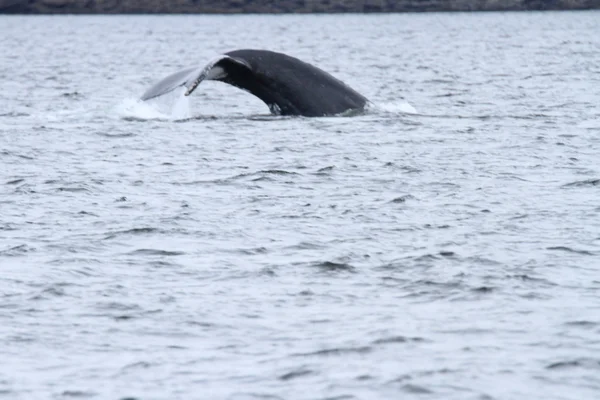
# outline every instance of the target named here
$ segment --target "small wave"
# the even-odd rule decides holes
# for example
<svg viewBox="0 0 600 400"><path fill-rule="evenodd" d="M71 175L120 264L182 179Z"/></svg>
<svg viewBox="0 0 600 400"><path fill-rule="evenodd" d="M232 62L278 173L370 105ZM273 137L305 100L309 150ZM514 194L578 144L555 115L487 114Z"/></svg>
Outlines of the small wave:
<svg viewBox="0 0 600 400"><path fill-rule="evenodd" d="M35 251L35 249L24 244L20 245L9 248L4 250L0 250L0 256L20 256L32 251Z"/></svg>
<svg viewBox="0 0 600 400"><path fill-rule="evenodd" d="M369 346L363 346L361 347L337 348L325 349L319 350L314 352L294 354L294 356L332 356L348 354L363 354L371 352L373 349Z"/></svg>
<svg viewBox="0 0 600 400"><path fill-rule="evenodd" d="M565 325L569 326L584 327L582 328L594 327L598 325L598 323L596 322L584 320L578 320L574 321L570 321L565 323Z"/></svg>
<svg viewBox="0 0 600 400"><path fill-rule="evenodd" d="M203 328L217 328L218 326L219 325L210 322L200 321L189 320L184 323L191 326L195 326Z"/></svg>
<svg viewBox="0 0 600 400"><path fill-rule="evenodd" d="M340 263L336 262L327 261L323 262L317 262L310 265L319 269L326 272L337 272L342 271L355 272L356 268L349 264L341 262Z"/></svg>
<svg viewBox="0 0 600 400"><path fill-rule="evenodd" d="M488 258L481 256L473 256L469 257L466 257L464 260L472 264L472 265L487 266L497 266L499 267L503 265L501 262Z"/></svg>
<svg viewBox="0 0 600 400"><path fill-rule="evenodd" d="M419 285L423 285L427 287L435 287L453 289L458 288L462 288L463 286L464 285L460 282L456 281L435 281L427 279L421 279L414 282Z"/></svg>
<svg viewBox="0 0 600 400"><path fill-rule="evenodd" d="M286 116L278 115L266 114L263 114L259 115L254 115L247 117L243 118L248 120L257 121L279 121L283 120L292 119L295 117L291 116Z"/></svg>
<svg viewBox="0 0 600 400"><path fill-rule="evenodd" d="M85 97L84 95L76 91L72 92L66 92L61 94L61 97L70 98L78 100Z"/></svg>
<svg viewBox="0 0 600 400"><path fill-rule="evenodd" d="M423 171L421 170L411 166L405 165L397 165L393 162L387 162L382 166L400 170L406 173L420 173Z"/></svg>
<svg viewBox="0 0 600 400"><path fill-rule="evenodd" d="M374 342L371 343L375 345L380 344L390 344L397 343L418 342L423 342L426 340L425 339L418 337L392 336L394 337L383 338L372 341Z"/></svg>
<svg viewBox="0 0 600 400"><path fill-rule="evenodd" d="M277 395L258 393L235 393L227 397L227 400L283 400L285 399ZM120 399L123 400L131 400L129 399Z"/></svg>
<svg viewBox="0 0 600 400"><path fill-rule="evenodd" d="M203 185L208 184L225 185L236 184L240 181L246 180L251 182L272 181L276 179L272 177L284 176L288 177L295 176L299 176L302 174L283 170L260 170L260 171L244 173L222 178L218 178L203 180L197 180L185 182L171 182L175 185Z"/></svg>
<svg viewBox="0 0 600 400"><path fill-rule="evenodd" d="M347 395L343 394L341 395L330 397L326 397L318 400L352 400L357 398L353 395Z"/></svg>
<svg viewBox="0 0 600 400"><path fill-rule="evenodd" d="M546 366L546 369L551 369L555 370L576 367L580 367L594 369L600 369L600 360L589 359L585 358L576 359L563 361L554 362Z"/></svg>
<svg viewBox="0 0 600 400"><path fill-rule="evenodd" d="M537 285L556 286L556 284L548 280L543 278L533 277L529 275L525 274L517 274L515 275L506 275L506 278L524 282L526 282Z"/></svg>
<svg viewBox="0 0 600 400"><path fill-rule="evenodd" d="M315 174L316 175L328 175L334 170L335 166L329 166L318 169Z"/></svg>
<svg viewBox="0 0 600 400"><path fill-rule="evenodd" d="M35 158L35 157L22 154L19 154L8 151L2 151L1 153L0 151L0 155L7 156L12 156L20 158L27 160L34 160Z"/></svg>
<svg viewBox="0 0 600 400"><path fill-rule="evenodd" d="M415 197L409 194L408 195L404 195L393 199L389 202L391 203L404 203L408 200L414 199Z"/></svg>
<svg viewBox="0 0 600 400"><path fill-rule="evenodd" d="M492 287L484 286L480 286L482 287L479 287L471 289L473 292L482 293L490 293L494 291L495 289Z"/></svg>
<svg viewBox="0 0 600 400"><path fill-rule="evenodd" d="M271 178L266 176L260 176L262 177L258 177L251 180L253 182L264 182L262 181L272 182L275 180Z"/></svg>
<svg viewBox="0 0 600 400"><path fill-rule="evenodd" d="M220 181L231 181L241 179L248 178L254 181L265 178L268 178L269 175L282 176L300 175L299 173L282 170L259 170L261 171L247 173L243 173L226 178Z"/></svg>
<svg viewBox="0 0 600 400"><path fill-rule="evenodd" d="M434 393L433 391L425 387L419 385L413 384L406 384L401 388L405 391L412 394L430 394Z"/></svg>
<svg viewBox="0 0 600 400"><path fill-rule="evenodd" d="M278 377L278 379L285 381L313 374L313 371L308 369L297 369L284 374Z"/></svg>
<svg viewBox="0 0 600 400"><path fill-rule="evenodd" d="M565 183L562 187L566 188L569 187L577 187L596 186L600 186L600 179L595 178L597 179L590 179L581 181L577 181L566 184Z"/></svg>
<svg viewBox="0 0 600 400"><path fill-rule="evenodd" d="M563 246L554 246L552 247L547 247L548 250L556 250L585 255L595 255L595 253L590 251L574 249L569 247Z"/></svg>
<svg viewBox="0 0 600 400"><path fill-rule="evenodd" d="M123 231L121 231L116 233L131 234L139 234L152 233L158 231L158 228L146 227L144 228L135 228Z"/></svg>
<svg viewBox="0 0 600 400"><path fill-rule="evenodd" d="M285 175L299 175L299 174L295 172L291 172L283 170L279 170L273 169L275 170L263 170L258 172L258 173L262 174L266 174Z"/></svg>
<svg viewBox="0 0 600 400"><path fill-rule="evenodd" d="M96 132L97 135L109 138L121 138L132 137L137 136L133 133L116 133Z"/></svg>
<svg viewBox="0 0 600 400"><path fill-rule="evenodd" d="M66 285L57 284L56 285L52 285L44 289L39 293L32 297L31 300L45 300L51 298L58 297L62 297L66 295L65 291L62 287Z"/></svg>
<svg viewBox="0 0 600 400"><path fill-rule="evenodd" d="M157 261L152 261L147 264L151 266L158 269L159 268L173 268L180 267L180 265L176 263L164 261L165 260L161 260Z"/></svg>
<svg viewBox="0 0 600 400"><path fill-rule="evenodd" d="M87 391L75 390L66 390L62 392L61 396L64 397L85 398L89 398L98 396L96 392Z"/></svg>
<svg viewBox="0 0 600 400"><path fill-rule="evenodd" d="M126 311L141 311L142 307L137 304L129 304L113 301L105 301L103 302L98 302L95 308L99 310L105 310Z"/></svg>
<svg viewBox="0 0 600 400"><path fill-rule="evenodd" d="M301 241L299 243L285 247L286 249L299 250L314 250L323 249L327 247L321 243Z"/></svg>
<svg viewBox="0 0 600 400"><path fill-rule="evenodd" d="M241 249L235 250L235 252L246 255L252 255L265 254L269 252L269 250L265 247L254 247L256 248L251 248Z"/></svg>
<svg viewBox="0 0 600 400"><path fill-rule="evenodd" d="M106 237L104 239L106 240L115 238L122 235L140 235L152 233L159 231L159 229L150 227L144 227L142 228L136 228L108 233Z"/></svg>
<svg viewBox="0 0 600 400"><path fill-rule="evenodd" d="M100 215L94 213L83 210L78 212L78 215L87 215L97 217Z"/></svg>
<svg viewBox="0 0 600 400"><path fill-rule="evenodd" d="M91 192L91 190L87 188L83 187L60 187L55 190L62 192Z"/></svg>
<svg viewBox="0 0 600 400"><path fill-rule="evenodd" d="M150 363L145 361L137 361L139 362L134 362L130 364L123 366L121 369L122 372L130 370L142 369L146 369L154 366L155 364Z"/></svg>
<svg viewBox="0 0 600 400"><path fill-rule="evenodd" d="M184 255L185 253L186 252L176 251L170 251L154 249L138 249L128 254L135 255L141 255L162 256L173 256Z"/></svg>
<svg viewBox="0 0 600 400"><path fill-rule="evenodd" d="M31 114L20 112L16 112L12 111L14 112L0 113L0 117L26 117L30 115Z"/></svg>
<svg viewBox="0 0 600 400"><path fill-rule="evenodd" d="M47 264L54 265L65 265L74 264L78 266L78 269L71 270L72 273L81 275L86 276L93 276L97 270L94 268L82 266L86 264L91 265L95 265L103 263L98 259L94 258L78 257L62 257L58 258L49 260Z"/></svg>

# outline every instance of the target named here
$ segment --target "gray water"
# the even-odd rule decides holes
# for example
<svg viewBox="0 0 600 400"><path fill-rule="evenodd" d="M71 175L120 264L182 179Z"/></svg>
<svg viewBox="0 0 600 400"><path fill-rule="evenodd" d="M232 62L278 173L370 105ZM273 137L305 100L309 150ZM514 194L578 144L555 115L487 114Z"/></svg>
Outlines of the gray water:
<svg viewBox="0 0 600 400"><path fill-rule="evenodd" d="M515 399L595 399L600 397L600 20L599 12L511 13L312 16L127 16L0 17L0 392L0 397L10 399ZM181 68L204 64L220 53L239 48L266 48L284 52L320 66L368 97L376 105L363 115L312 119L272 117L264 104L247 93L217 82L204 82L186 104L178 100L179 118L136 100L152 83Z"/></svg>

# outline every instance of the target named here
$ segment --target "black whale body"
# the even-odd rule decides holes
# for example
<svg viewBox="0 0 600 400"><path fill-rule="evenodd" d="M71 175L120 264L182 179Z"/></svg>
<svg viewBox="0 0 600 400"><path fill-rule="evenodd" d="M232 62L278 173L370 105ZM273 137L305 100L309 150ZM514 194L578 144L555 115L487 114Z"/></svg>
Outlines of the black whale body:
<svg viewBox="0 0 600 400"><path fill-rule="evenodd" d="M350 111L362 110L369 103L366 98L328 73L312 65L285 54L264 50L255 50L247 49L228 52L203 67L186 69L175 73L165 78L146 91L140 99L145 100L160 96L182 86L187 88L186 95L190 95L203 80L214 80L224 82L249 92L261 99L274 114L314 117L334 115Z"/></svg>

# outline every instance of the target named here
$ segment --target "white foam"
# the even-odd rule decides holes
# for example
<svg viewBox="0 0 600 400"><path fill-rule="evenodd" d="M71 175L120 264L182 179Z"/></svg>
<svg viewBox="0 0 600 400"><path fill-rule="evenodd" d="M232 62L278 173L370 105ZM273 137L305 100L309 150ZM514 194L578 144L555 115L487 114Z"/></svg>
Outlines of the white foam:
<svg viewBox="0 0 600 400"><path fill-rule="evenodd" d="M405 101L394 101L392 102L378 103L374 105L374 109L385 112L393 113L414 114L418 114L418 111L409 103Z"/></svg>

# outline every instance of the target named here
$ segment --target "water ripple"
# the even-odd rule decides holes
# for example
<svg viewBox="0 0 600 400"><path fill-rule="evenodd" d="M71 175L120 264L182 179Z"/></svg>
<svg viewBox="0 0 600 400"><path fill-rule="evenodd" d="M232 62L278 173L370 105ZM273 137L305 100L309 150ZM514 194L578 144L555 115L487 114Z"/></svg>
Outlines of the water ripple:
<svg viewBox="0 0 600 400"><path fill-rule="evenodd" d="M361 347L336 348L318 350L313 352L294 354L294 356L304 357L317 356L341 356L349 354L365 354L371 352L372 348L368 346Z"/></svg>
<svg viewBox="0 0 600 400"><path fill-rule="evenodd" d="M133 255L148 256L175 256L184 255L185 253L186 252L178 251L171 251L156 249L138 249L127 254Z"/></svg>
<svg viewBox="0 0 600 400"><path fill-rule="evenodd" d="M0 16L3 86L0 97L0 243L0 361L0 393L7 398L83 398L348 399L432 398L443 399L597 398L599 386L600 283L596 259L600 252L598 188L599 123L598 12L583 11L575 13L451 13L441 14L226 16ZM159 111L136 99L151 83L188 65L200 65L222 52L249 45L285 52L320 66L368 97L375 104L365 112L341 117L307 118L270 116L263 102L229 85L205 81L191 97L174 96Z"/></svg>

